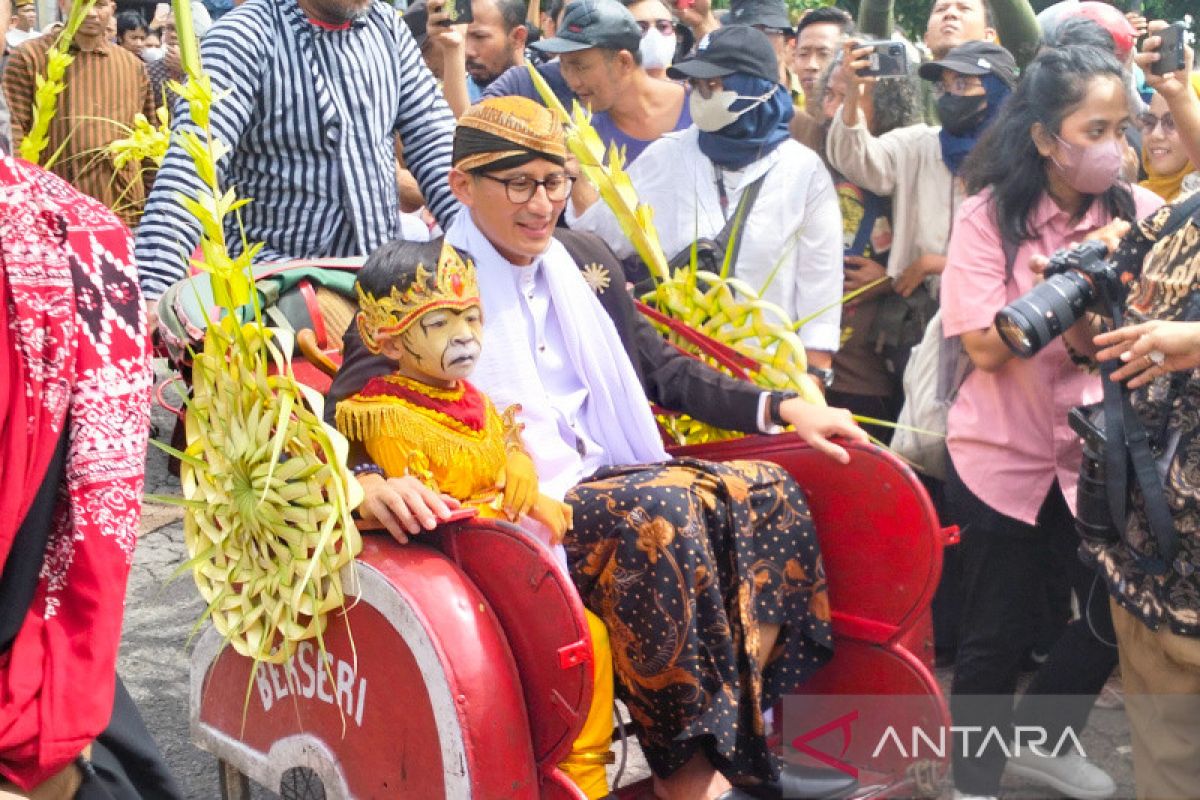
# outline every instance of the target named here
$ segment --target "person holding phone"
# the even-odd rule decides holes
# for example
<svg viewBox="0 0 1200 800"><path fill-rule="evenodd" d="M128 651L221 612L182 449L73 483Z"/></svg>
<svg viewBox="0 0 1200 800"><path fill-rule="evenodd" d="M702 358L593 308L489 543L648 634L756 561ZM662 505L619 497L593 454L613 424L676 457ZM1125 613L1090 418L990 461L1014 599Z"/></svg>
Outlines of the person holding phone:
<svg viewBox="0 0 1200 800"><path fill-rule="evenodd" d="M963 194L955 176L974 144L997 115L1017 80L1016 64L1010 52L988 41L970 41L950 50L943 59L922 64L918 75L933 84L943 125L936 127L923 124L898 128L880 136L872 135L861 112L867 87L880 79L863 74L871 68L872 49L847 41L844 71L848 85L841 111L833 117L827 139L827 155L830 165L860 187L893 199L893 240L886 270L896 292L905 298L944 268L952 214Z"/></svg>

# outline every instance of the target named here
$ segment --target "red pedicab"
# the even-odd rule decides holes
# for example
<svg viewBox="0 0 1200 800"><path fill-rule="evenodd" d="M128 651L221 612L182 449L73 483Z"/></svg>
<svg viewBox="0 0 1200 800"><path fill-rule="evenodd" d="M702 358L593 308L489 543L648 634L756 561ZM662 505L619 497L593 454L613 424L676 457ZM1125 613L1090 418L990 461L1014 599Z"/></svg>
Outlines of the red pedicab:
<svg viewBox="0 0 1200 800"><path fill-rule="evenodd" d="M218 757L223 798L249 798L249 780L280 789L286 798L582 798L581 794L557 768L584 722L592 690L591 645L580 601L569 579L542 544L513 524L467 517L443 526L417 543L401 546L386 535L367 535L347 592L356 598L325 632L327 670L317 665L317 647L303 643L288 665L260 665L247 703L252 663L221 643L210 627L191 654L190 723L194 743ZM754 458L777 462L792 474L807 494L825 561L835 640L834 659L797 691L809 695L906 695L897 727L947 728L950 714L933 672L930 606L950 532L941 530L928 496L912 471L889 452L870 445L850 444L851 463L842 468L786 433L671 449L673 453L717 460ZM259 282L281 279L291 324L311 330L298 338L297 377L324 391L336 366L337 336L324 323L333 313L318 269L353 270L354 262L313 261L261 268ZM901 752L874 753L866 740L844 742L836 762L858 771L858 797L907 797L935 792L948 767L944 755L917 761ZM180 355L180 340L195 340L207 291L204 275L164 296L160 311L175 334L172 351ZM736 374L746 368L745 358L674 323L676 329ZM613 788L622 799L650 796L649 781ZM345 274L324 285L346 284Z"/></svg>

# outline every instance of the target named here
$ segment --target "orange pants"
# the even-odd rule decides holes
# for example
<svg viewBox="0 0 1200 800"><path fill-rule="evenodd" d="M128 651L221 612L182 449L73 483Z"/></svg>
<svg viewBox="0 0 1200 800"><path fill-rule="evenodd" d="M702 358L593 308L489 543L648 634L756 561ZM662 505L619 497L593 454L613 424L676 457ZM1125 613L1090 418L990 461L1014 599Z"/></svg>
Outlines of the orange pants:
<svg viewBox="0 0 1200 800"><path fill-rule="evenodd" d="M571 754L557 766L592 800L606 796L609 792L605 767L608 762L612 739L614 696L611 649L605 624L585 608L585 613L592 642L593 656L594 690L591 705L583 728L573 744Z"/></svg>

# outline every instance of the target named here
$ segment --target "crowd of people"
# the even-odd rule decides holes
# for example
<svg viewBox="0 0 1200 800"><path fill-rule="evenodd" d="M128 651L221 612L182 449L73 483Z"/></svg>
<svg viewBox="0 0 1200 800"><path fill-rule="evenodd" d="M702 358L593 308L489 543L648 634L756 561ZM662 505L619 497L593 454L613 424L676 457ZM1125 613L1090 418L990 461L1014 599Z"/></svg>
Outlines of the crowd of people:
<svg viewBox="0 0 1200 800"><path fill-rule="evenodd" d="M843 774L793 765L770 746L776 703L830 659L832 643L823 569L804 493L784 471L760 462L718 464L666 456L650 404L734 431L776 433L788 428L839 463L849 459L838 438L867 441L852 412L884 443L906 403L943 389L912 378L933 329L941 371L956 357L957 383L947 400L943 467L925 478L944 524L959 526L962 542L948 550L934 619L939 663L953 667L951 702L955 725L1080 731L1119 663L1140 798L1200 796L1200 725L1193 705L1143 701L1159 694L1200 696L1199 301L1194 298L1200 244L1200 81L1188 47L1183 69L1158 70L1164 24L1091 0L1065 0L1036 16L1027 0L934 0L922 37L897 30L890 0L861 0L856 18L832 5L793 18L783 0L735 0L723 11L706 0L472 0L470 22L456 22L462 2L418 0L401 11L378 0L197 0L190 5L216 102L206 123L225 146L219 180L248 199L226 241L261 244L260 260L370 255L364 298L440 264L471 265L479 296L438 310L455 316L455 334L351 323L327 411L336 422L393 372L411 395L428 376L444 395L465 377L499 409L519 404L520 444L505 456L551 503L526 522L535 531L553 507L552 547L574 514L558 552L592 618L601 706L614 694L628 706L660 798L841 797L855 788ZM185 78L171 12L96 0L69 44L72 57L39 170L13 157L35 122L36 91L58 31L39 31L33 3L0 1L0 20L8 20L0 181L11 189L0 209L0 343L3 347L0 483L0 797L179 796L114 672L120 601L137 521L148 400L150 339L164 291L185 276L201 230L185 203L202 181L178 136L159 167L115 161L107 146L165 105L176 133L199 123L169 85ZM675 351L633 308L633 291L650 277L615 216L565 147L563 121L546 108L530 70L566 105L586 106L599 139L618 153L672 263L684 263L698 241L728 254L733 275L800 324L808 375L827 407L737 381ZM993 319L1042 284L1049 255L1089 240L1101 241L1128 276L1114 308L1080 315L1035 353L1018 354ZM1110 514L1120 532L1105 540L1077 536L1083 448L1071 409L1101 402L1119 434L1145 426L1158 471L1137 475ZM360 513L405 541L444 520L462 499L370 444L352 447L349 466L366 493ZM954 753L956 797L998 797L1005 770L1077 798L1111 797L1114 780L1079 752ZM404 365L430 348L453 345L474 353L459 372ZM607 707L576 743L576 753L607 748ZM602 773L562 765L591 798L609 794ZM72 682L89 687L88 703L64 714ZM1133 443L1106 465L1114 473L1137 461ZM70 657L78 636L95 642L86 660ZM100 503L122 520L109 528L90 510ZM1022 670L1036 670L1019 701L1013 700ZM1038 698L1067 697L1050 715Z"/></svg>

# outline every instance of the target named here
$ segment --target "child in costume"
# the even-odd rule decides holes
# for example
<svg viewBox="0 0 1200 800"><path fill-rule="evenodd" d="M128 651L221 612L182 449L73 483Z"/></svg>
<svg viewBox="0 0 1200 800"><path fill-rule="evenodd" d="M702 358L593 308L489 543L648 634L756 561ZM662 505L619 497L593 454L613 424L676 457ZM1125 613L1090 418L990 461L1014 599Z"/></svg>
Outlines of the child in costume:
<svg viewBox="0 0 1200 800"><path fill-rule="evenodd" d="M409 476L487 517L517 520L526 515L549 530L550 544L557 545L571 525L571 507L539 492L535 464L522 448L516 405L500 414L488 398L466 381L481 353L483 317L474 265L454 248L439 239L429 243L391 242L374 251L360 272L356 284L360 307L357 322L365 347L398 363L395 373L370 379L361 391L337 404L336 425L351 441L360 444L388 478ZM588 718L567 759L558 766L592 799L609 794L604 767L610 753L613 698L611 655L606 629L598 617L585 610L593 645L594 691Z"/></svg>

